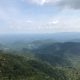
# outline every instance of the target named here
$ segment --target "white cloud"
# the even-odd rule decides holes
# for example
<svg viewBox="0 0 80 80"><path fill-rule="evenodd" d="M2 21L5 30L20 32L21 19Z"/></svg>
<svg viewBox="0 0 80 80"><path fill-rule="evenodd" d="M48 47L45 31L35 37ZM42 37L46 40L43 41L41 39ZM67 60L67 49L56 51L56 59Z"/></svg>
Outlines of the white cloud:
<svg viewBox="0 0 80 80"><path fill-rule="evenodd" d="M0 7L0 33L8 33L12 32L13 33L18 32L22 32L30 30L29 27L31 27L33 23L33 20L31 18L27 17L26 18L27 14L26 16L21 14L20 10L18 9L16 8L18 7L14 7L12 6L7 8L5 7Z"/></svg>
<svg viewBox="0 0 80 80"><path fill-rule="evenodd" d="M24 0L31 3L40 5L49 4L56 4L54 3L61 1L59 0Z"/></svg>
<svg viewBox="0 0 80 80"><path fill-rule="evenodd" d="M80 19L79 15L67 15L67 16L64 14L69 12L70 14L70 11L66 10L68 11L64 10L66 11L62 11L62 13L52 18L52 16L50 19L46 18L44 22L44 20L42 17L42 21L38 21L36 18L35 20L31 18L23 16L25 17L23 17L20 15L19 14L18 9L16 13L16 10L12 10L12 9L8 12L7 13L5 9L0 9L0 20L3 20L4 21L6 26L2 27L0 27L0 32L4 32L2 33L6 32L8 33L12 32L16 33L14 32L18 32L23 33L21 32L28 33L46 33L61 32L76 32L80 31ZM12 13L10 12L13 12L13 15ZM16 15L14 15L15 12Z"/></svg>
<svg viewBox="0 0 80 80"><path fill-rule="evenodd" d="M21 33L21 32L24 32L24 33L52 33L52 32L66 32L67 31L67 32L75 32L75 31L77 32L80 31L80 16L79 13L80 13L80 11L72 11L72 10L69 10L67 9L67 10L64 10L59 15L57 15L56 16L52 18L51 16L50 19L48 18L49 16L46 12L43 16L45 16L45 14L47 15L46 19L44 19L44 17L41 16L40 13L39 16L36 17L39 17L39 19L37 20L37 18L35 18L36 16L33 17L28 17L28 15L26 14L24 15L24 14L21 14L20 10L16 7L15 6L12 6L7 8L6 7L2 7L2 8L0 7L0 20L3 21L5 25L2 26L2 25L0 25L0 32L3 32L3 33L6 32L6 33L13 32L15 33L15 32L20 32ZM31 3L39 4L39 5L44 5L44 4L47 4L50 3L51 5L53 3L59 2L59 0L27 0L27 1L30 1ZM41 16L40 18L39 16ZM34 18L35 18L35 21ZM73 14L75 14L73 15ZM26 17L27 16L27 17Z"/></svg>
<svg viewBox="0 0 80 80"><path fill-rule="evenodd" d="M57 17L53 18L53 24L49 24L47 25L49 29L50 27L51 29L51 31L56 32L80 32L80 17L76 16L78 15L74 16L67 16L61 15L63 16L59 15ZM51 19L52 19L52 18L51 17ZM57 21L58 21L58 22L57 23ZM57 24L54 24L55 23Z"/></svg>
<svg viewBox="0 0 80 80"><path fill-rule="evenodd" d="M50 24L53 25L51 24L55 25L59 23L59 21L57 20L53 20L48 23Z"/></svg>

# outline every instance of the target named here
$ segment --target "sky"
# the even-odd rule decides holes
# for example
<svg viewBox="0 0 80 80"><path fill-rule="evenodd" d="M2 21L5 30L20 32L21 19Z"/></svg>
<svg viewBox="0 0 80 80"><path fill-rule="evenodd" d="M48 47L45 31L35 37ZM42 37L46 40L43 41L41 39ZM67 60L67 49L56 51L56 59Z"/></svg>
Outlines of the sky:
<svg viewBox="0 0 80 80"><path fill-rule="evenodd" d="M80 0L0 0L0 34L15 33L47 33L64 32L80 32Z"/></svg>

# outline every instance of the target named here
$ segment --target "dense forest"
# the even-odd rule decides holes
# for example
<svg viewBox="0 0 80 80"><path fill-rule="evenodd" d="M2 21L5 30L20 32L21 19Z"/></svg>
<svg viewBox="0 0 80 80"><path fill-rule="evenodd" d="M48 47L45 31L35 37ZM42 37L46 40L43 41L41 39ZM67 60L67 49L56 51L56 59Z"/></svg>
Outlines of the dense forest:
<svg viewBox="0 0 80 80"><path fill-rule="evenodd" d="M22 43L20 44L14 44L16 45L16 49L15 46L13 46L9 45L5 47L5 46L0 45L1 48L0 53L0 80L80 80L80 70L79 72L80 68L80 43L78 42L66 42L62 43L54 42L42 41L44 42L40 41L42 42L38 41L34 41L36 42L32 42L29 44L30 43L26 44L21 45L23 44ZM24 45L25 46L24 47L22 46Z"/></svg>

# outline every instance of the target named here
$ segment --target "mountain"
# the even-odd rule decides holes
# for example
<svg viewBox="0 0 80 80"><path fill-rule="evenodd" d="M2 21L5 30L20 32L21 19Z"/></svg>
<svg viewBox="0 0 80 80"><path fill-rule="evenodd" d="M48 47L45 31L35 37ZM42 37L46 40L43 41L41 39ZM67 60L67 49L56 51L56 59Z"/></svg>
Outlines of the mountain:
<svg viewBox="0 0 80 80"><path fill-rule="evenodd" d="M73 66L73 63L75 65L76 64L77 66L80 60L79 57L80 59L80 42L65 42L63 43L56 43L45 45L42 46L37 49L36 49L31 52L35 53L35 57L36 57L41 60L44 61L45 61L53 65L60 66Z"/></svg>
<svg viewBox="0 0 80 80"><path fill-rule="evenodd" d="M11 47L14 50L8 49L8 52L7 49L6 51L7 47L1 50L0 51L0 80L80 80L80 70L79 72L80 68L80 42L57 42L50 40L35 40L37 41L33 41L29 43L26 43L26 45L24 41L24 44L20 42L19 42L15 44ZM31 45L31 48L29 48L29 45ZM16 45L20 45L21 46L16 46ZM24 47L22 46L25 45Z"/></svg>
<svg viewBox="0 0 80 80"><path fill-rule="evenodd" d="M8 39L6 40L5 37L1 39L0 40L0 80L80 80L80 42L80 38L78 34L80 34L80 33L60 33L53 35L48 34L44 35L40 34L42 35L28 36L18 36L18 35L11 37L13 36L8 36ZM31 37L32 38L28 38L30 37ZM6 41L5 43L5 39ZM21 38L22 37L24 38ZM13 41L10 41L11 40Z"/></svg>
<svg viewBox="0 0 80 80"><path fill-rule="evenodd" d="M5 52L8 52L9 53L21 55L27 57L34 59L35 58L40 60L43 61L47 62L52 65L57 66L71 66L75 65L77 66L79 62L80 54L80 42L70 42L72 41L68 42L58 42L51 40L36 40L29 43L25 42L18 42L14 43L7 47L5 46L2 47L4 48L0 48Z"/></svg>
<svg viewBox="0 0 80 80"><path fill-rule="evenodd" d="M65 75L64 71L56 68L53 68L52 66L40 61L34 60L28 60L25 58L20 56L8 54L5 54L0 52L0 80L67 80L67 76Z"/></svg>
<svg viewBox="0 0 80 80"><path fill-rule="evenodd" d="M1 35L0 36L0 43L5 44L11 44L17 42L25 42L29 43L33 41L40 40L52 40L58 42L66 42L74 40L80 40L80 35L79 37L80 33L80 32L58 32L60 33L55 33L45 34L47 33L43 34L7 34L3 35L5 34Z"/></svg>

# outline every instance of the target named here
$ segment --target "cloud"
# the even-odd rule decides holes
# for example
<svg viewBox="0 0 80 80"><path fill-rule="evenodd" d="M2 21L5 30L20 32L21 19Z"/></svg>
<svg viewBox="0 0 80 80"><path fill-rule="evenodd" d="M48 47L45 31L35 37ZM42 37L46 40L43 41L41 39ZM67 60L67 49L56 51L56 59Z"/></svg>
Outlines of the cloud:
<svg viewBox="0 0 80 80"><path fill-rule="evenodd" d="M59 21L57 20L52 20L54 21L50 21L49 24L51 24L55 25L59 23Z"/></svg>
<svg viewBox="0 0 80 80"><path fill-rule="evenodd" d="M52 4L56 4L54 3L61 1L59 0L24 0L27 2L39 5Z"/></svg>
<svg viewBox="0 0 80 80"><path fill-rule="evenodd" d="M26 1L33 4L42 5L48 4L51 5L51 4L59 7L66 8L67 8L80 9L80 0L24 0Z"/></svg>
<svg viewBox="0 0 80 80"><path fill-rule="evenodd" d="M59 16L53 17L53 20L51 17L51 22L53 22L46 25L48 27L48 31L50 28L51 31L56 32L80 32L80 17L76 15L71 16L67 15L69 16L61 15L57 15ZM49 22L50 22L50 21L49 20Z"/></svg>
<svg viewBox="0 0 80 80"><path fill-rule="evenodd" d="M80 0L62 0L58 2L58 5L62 7L71 8L76 9L80 9Z"/></svg>
<svg viewBox="0 0 80 80"><path fill-rule="evenodd" d="M30 16L26 14L25 16L22 12L22 10L19 9L18 6L16 6L14 3L13 5L10 4L9 6L6 6L7 7L3 6L4 5L4 3L6 3L6 2L3 3L3 5L0 5L0 33L15 33L15 32L22 32L22 31L24 32L24 31L28 31L30 26L32 26L33 23L33 20L27 16ZM6 5L8 5L7 3ZM1 2L1 1L0 1ZM1 4L1 3L0 3Z"/></svg>
<svg viewBox="0 0 80 80"><path fill-rule="evenodd" d="M24 16L20 14L19 10L16 10L16 8L13 9L13 8L14 7L10 8L7 12L5 8L1 9L0 10L0 20L4 21L5 27L3 24L3 27L0 27L0 32L7 33L12 33L10 32L16 33L14 32L21 33L46 33L61 32L76 32L80 31L80 17L79 17L80 15L74 15L78 13L80 13L80 11L77 12L76 10L76 13L73 9L73 11L69 10L65 10L60 13L60 14L55 16L55 17L52 18L51 16L50 19L48 18L45 19L41 17L41 19L40 17L41 21L36 19L35 20L31 18L28 17L25 17L25 15ZM75 14L73 15L71 14L73 13L75 12ZM69 16L68 14L69 11ZM67 12L67 16L66 14ZM26 15L27 16L27 13Z"/></svg>
<svg viewBox="0 0 80 80"><path fill-rule="evenodd" d="M61 32L65 32L65 31L69 32L73 32L77 31L76 32L80 31L80 12L79 10L67 9L66 9L61 12L58 13L60 14L56 14L56 13L54 10L54 14L50 16L50 14L46 12L42 15L43 14L38 14L36 11L38 11L36 10L41 8L37 8L36 8L34 4L35 9L35 15L31 16L29 15L31 14L27 14L27 12L25 13L21 7L17 6L14 4L13 5L5 6L1 6L0 4L0 34L1 32L4 33L8 33L12 32L13 33L17 32L18 34L18 32L23 33L21 32L28 33L46 33ZM56 5L55 4L63 8L64 7L78 9L79 9L79 7L77 8L75 7L78 6L78 3L76 6L76 4L75 0L72 1L74 2L71 2L72 0L67 1L69 0L27 0L28 2L39 5L42 5L40 6L47 4L52 4ZM29 5L31 8L29 8L33 13L33 11L34 10L30 9L34 6ZM42 8L44 7L44 11L48 8L46 7L43 6ZM29 9L26 7L25 6L25 11L26 11ZM53 8L51 5L50 9L52 10ZM40 9L40 13L42 13L41 11ZM55 13L56 15L54 16ZM75 5L72 5L73 4Z"/></svg>

